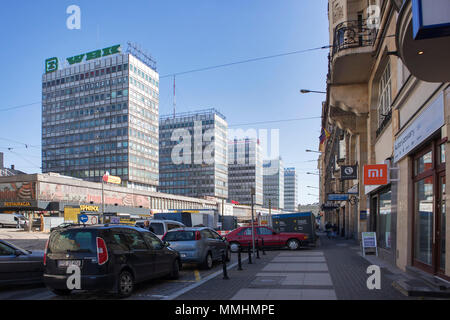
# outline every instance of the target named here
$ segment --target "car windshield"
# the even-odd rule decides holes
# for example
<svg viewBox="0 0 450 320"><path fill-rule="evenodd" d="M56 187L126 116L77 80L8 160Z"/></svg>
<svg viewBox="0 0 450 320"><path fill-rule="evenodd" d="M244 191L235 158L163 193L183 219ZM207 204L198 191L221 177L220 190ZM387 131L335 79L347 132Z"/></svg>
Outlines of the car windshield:
<svg viewBox="0 0 450 320"><path fill-rule="evenodd" d="M164 241L190 241L195 240L195 231L171 231L166 234L164 238Z"/></svg>
<svg viewBox="0 0 450 320"><path fill-rule="evenodd" d="M164 227L162 223L151 223L150 225L153 230L153 233L157 235L164 235Z"/></svg>
<svg viewBox="0 0 450 320"><path fill-rule="evenodd" d="M58 232L53 235L49 243L49 247L48 248L49 252L54 253L79 252L87 252L92 253L96 252L96 231L92 230L64 230L66 231Z"/></svg>

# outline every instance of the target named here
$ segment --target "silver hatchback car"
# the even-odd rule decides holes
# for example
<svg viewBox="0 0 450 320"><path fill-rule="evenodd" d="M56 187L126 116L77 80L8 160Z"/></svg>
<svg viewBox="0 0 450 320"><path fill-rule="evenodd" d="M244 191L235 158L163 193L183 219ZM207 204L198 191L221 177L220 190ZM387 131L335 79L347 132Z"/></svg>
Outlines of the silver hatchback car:
<svg viewBox="0 0 450 320"><path fill-rule="evenodd" d="M214 261L221 261L223 252L225 255L225 260L229 261L231 257L231 253L230 246L227 240L212 229L208 227L185 227L170 230L165 235L162 240L170 243L170 247L180 253L181 261L183 263L194 263L201 264L202 267L206 269L211 269Z"/></svg>

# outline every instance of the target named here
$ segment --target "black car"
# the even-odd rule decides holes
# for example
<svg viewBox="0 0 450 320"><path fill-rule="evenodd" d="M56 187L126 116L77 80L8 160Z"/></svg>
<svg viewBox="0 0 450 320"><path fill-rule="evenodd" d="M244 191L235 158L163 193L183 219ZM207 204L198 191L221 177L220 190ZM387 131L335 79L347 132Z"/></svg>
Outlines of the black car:
<svg viewBox="0 0 450 320"><path fill-rule="evenodd" d="M136 283L155 278L167 276L172 279L177 279L179 275L179 270L181 266L179 253L169 247L169 243L164 243L155 235L149 231L131 226L105 224L107 225L79 226L56 230L50 236L44 256L44 281L47 287L59 295L68 295L73 291L68 288L67 281L70 274L67 274L67 268L72 265L80 266L81 276L81 290L88 291L111 291L122 297L130 296Z"/></svg>
<svg viewBox="0 0 450 320"><path fill-rule="evenodd" d="M50 230L50 232L52 232L59 229L64 229L70 227L79 225L79 224L67 222L65 222L55 227L52 227Z"/></svg>
<svg viewBox="0 0 450 320"><path fill-rule="evenodd" d="M43 283L43 261L44 251L31 251L23 249L3 240L0 240L0 285L10 285L34 283Z"/></svg>

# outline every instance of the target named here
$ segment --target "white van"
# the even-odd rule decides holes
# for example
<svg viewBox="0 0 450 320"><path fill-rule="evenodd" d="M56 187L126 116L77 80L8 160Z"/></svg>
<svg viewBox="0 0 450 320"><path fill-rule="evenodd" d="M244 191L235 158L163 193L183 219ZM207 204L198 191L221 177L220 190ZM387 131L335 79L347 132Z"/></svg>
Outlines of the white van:
<svg viewBox="0 0 450 320"><path fill-rule="evenodd" d="M171 220L149 220L150 224L151 231L161 239L167 231L171 230L171 229L187 227L182 223L177 221ZM139 227L143 228L145 220L140 220L136 222L136 226Z"/></svg>
<svg viewBox="0 0 450 320"><path fill-rule="evenodd" d="M27 220L26 219L22 214L14 213L10 214L6 214L0 213L0 228L7 227L17 227L18 220L21 228L25 228L27 224Z"/></svg>

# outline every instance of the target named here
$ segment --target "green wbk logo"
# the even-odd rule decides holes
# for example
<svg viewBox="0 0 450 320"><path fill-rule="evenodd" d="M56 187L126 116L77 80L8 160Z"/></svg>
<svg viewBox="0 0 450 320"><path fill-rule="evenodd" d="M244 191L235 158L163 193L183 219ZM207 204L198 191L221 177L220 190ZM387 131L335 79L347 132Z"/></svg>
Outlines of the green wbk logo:
<svg viewBox="0 0 450 320"><path fill-rule="evenodd" d="M58 58L54 57L55 58L50 58L45 61L45 72L48 73L52 72L57 71L58 67Z"/></svg>

